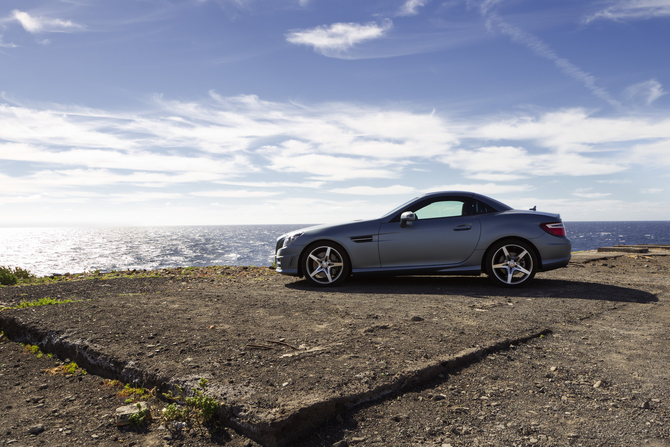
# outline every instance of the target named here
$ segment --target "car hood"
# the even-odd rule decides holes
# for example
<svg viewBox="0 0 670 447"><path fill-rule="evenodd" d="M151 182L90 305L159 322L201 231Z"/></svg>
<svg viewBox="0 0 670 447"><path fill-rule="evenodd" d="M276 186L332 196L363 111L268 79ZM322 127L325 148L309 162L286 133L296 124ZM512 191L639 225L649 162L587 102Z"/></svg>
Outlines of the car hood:
<svg viewBox="0 0 670 447"><path fill-rule="evenodd" d="M380 219L372 219L370 220L364 220L332 224L324 224L307 227L294 231L295 232L301 232L307 235L317 235L321 233L329 233L333 230L338 230L338 232L345 232L354 231L361 229L369 229L371 225L379 227Z"/></svg>

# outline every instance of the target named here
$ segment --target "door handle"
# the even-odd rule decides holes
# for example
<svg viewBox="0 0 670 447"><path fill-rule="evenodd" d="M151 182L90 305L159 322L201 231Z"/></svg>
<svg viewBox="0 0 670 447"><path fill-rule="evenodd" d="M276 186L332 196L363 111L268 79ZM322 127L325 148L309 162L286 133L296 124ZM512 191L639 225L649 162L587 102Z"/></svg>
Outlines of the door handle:
<svg viewBox="0 0 670 447"><path fill-rule="evenodd" d="M460 225L454 228L454 231L464 231L472 229L472 225L470 224L462 224L464 225Z"/></svg>

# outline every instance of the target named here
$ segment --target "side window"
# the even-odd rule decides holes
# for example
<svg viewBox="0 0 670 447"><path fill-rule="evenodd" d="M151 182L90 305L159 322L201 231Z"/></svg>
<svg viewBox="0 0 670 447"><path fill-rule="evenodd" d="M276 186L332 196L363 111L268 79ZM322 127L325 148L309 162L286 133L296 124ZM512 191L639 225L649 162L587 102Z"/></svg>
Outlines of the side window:
<svg viewBox="0 0 670 447"><path fill-rule="evenodd" d="M475 201L475 213L478 214L484 214L493 213L497 212L497 210L488 205L485 204L479 201Z"/></svg>
<svg viewBox="0 0 670 447"><path fill-rule="evenodd" d="M465 202L460 200L451 200L447 201L438 201L430 203L415 211L415 214L419 220L428 219L455 217L464 215L464 206Z"/></svg>

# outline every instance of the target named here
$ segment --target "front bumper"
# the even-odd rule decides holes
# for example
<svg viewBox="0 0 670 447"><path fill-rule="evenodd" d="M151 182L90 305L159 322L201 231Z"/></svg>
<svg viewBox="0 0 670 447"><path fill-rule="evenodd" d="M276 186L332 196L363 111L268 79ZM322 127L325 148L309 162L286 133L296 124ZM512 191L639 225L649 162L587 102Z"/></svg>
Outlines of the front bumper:
<svg viewBox="0 0 670 447"><path fill-rule="evenodd" d="M286 275L295 276L299 276L299 271L298 267L299 259L299 252L296 253L295 250L291 250L292 246L290 246L285 248L281 248L277 250L275 255L276 269L277 272Z"/></svg>

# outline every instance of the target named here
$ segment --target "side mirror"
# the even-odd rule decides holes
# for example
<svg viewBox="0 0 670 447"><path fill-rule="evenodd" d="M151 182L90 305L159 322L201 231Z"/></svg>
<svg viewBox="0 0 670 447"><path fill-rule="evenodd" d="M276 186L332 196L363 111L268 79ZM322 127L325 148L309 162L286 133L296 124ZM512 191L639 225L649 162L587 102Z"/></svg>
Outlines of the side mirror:
<svg viewBox="0 0 670 447"><path fill-rule="evenodd" d="M409 211L408 211L401 213L400 222L400 226L403 228L407 226L408 222L410 226L412 222L416 220L416 216L413 212Z"/></svg>

